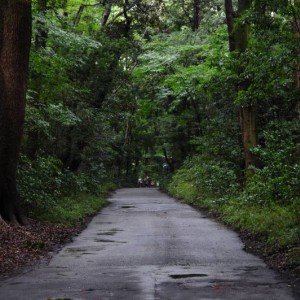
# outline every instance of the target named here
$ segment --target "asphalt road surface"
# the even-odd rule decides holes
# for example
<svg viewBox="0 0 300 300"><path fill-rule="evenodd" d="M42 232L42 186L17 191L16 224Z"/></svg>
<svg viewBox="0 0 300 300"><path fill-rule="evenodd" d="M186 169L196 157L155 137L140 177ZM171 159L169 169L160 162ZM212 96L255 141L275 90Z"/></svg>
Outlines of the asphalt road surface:
<svg viewBox="0 0 300 300"><path fill-rule="evenodd" d="M77 300L81 299L102 300L110 299L121 300L196 300L200 299L261 300L288 300L295 299L287 283L282 280L258 258L243 251L243 245L236 233L207 218L190 206L180 203L153 188L119 189L111 198L112 203L93 219L88 228L75 238L73 242L67 245L46 264L37 267L17 276L0 282L0 300L49 300L66 299Z"/></svg>

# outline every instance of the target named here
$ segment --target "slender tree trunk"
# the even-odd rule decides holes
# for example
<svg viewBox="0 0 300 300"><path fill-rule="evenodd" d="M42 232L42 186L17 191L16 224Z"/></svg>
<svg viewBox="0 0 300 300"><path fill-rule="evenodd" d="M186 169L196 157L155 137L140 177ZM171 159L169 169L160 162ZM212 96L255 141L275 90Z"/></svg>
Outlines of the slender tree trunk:
<svg viewBox="0 0 300 300"><path fill-rule="evenodd" d="M199 28L200 22L200 0L193 0L193 19L192 30L195 31Z"/></svg>
<svg viewBox="0 0 300 300"><path fill-rule="evenodd" d="M107 0L106 4L105 5L105 11L102 18L101 22L101 26L106 26L107 23L111 13L112 4L112 0Z"/></svg>
<svg viewBox="0 0 300 300"><path fill-rule="evenodd" d="M242 140L244 149L245 161L245 168L249 176L249 167L252 165L256 165L256 157L251 152L251 147L255 146L257 144L256 137L256 106L246 106L244 107L240 107L240 124L242 132Z"/></svg>
<svg viewBox="0 0 300 300"><path fill-rule="evenodd" d="M257 110L256 105L249 104L249 105L240 107L240 122L242 133L242 138L245 160L245 168L247 178L251 173L249 167L257 164L256 157L251 152L251 148L257 145L256 132L256 118ZM235 49L240 53L244 52L248 47L249 36L250 26L246 22L242 22L236 27L235 38ZM251 0L238 0L238 13L240 17L250 8L251 4ZM250 84L246 82L241 82L238 87L238 90L246 90Z"/></svg>
<svg viewBox="0 0 300 300"><path fill-rule="evenodd" d="M17 166L23 129L25 110L25 104L26 88L28 76L28 71L29 55L31 39L31 0L0 0L0 99L0 214L3 219L8 222L22 223L22 219L19 208L19 198L16 187L16 178Z"/></svg>
<svg viewBox="0 0 300 300"><path fill-rule="evenodd" d="M80 6L76 14L76 15L73 25L73 30L75 30L76 26L79 24L81 17L83 11L85 7L84 5L80 5Z"/></svg>
<svg viewBox="0 0 300 300"><path fill-rule="evenodd" d="M246 176L247 178L251 173L249 166L257 164L256 157L251 152L252 147L256 146L257 142L256 135L256 120L257 110L256 105L249 104L239 107L240 123L242 134L242 140L244 153ZM229 47L230 51L236 51L239 53L245 52L248 46L249 34L250 26L246 22L242 22L235 24L234 13L232 4L232 0L225 0L225 8L228 32L229 34ZM240 17L250 8L251 4L251 0L238 0L238 16ZM239 91L246 90L250 83L243 81L238 84L237 89Z"/></svg>
<svg viewBox="0 0 300 300"><path fill-rule="evenodd" d="M37 49L41 49L46 47L47 37L48 39L48 32L45 23L43 19L44 18L46 17L47 9L47 0L38 0L37 2L37 6L39 14L37 24L37 30L35 38L35 46Z"/></svg>
<svg viewBox="0 0 300 300"><path fill-rule="evenodd" d="M129 37L129 33L131 29L132 18L128 15L128 12L130 8L130 5L128 0L124 0L123 10L123 14L125 19L125 24L124 33L125 37Z"/></svg>
<svg viewBox="0 0 300 300"><path fill-rule="evenodd" d="M300 0L295 0L294 6L294 10L293 27L293 32L298 40L300 39L300 15L299 17L300 11ZM300 92L300 63L296 61L295 67L294 65L293 75L294 87L296 91L296 96L297 94L299 98ZM298 97L295 102L294 109L294 114L297 119L300 115L300 100ZM299 48L295 47L293 51L293 54L296 60L297 61L299 61L299 55L300 53Z"/></svg>
<svg viewBox="0 0 300 300"><path fill-rule="evenodd" d="M234 14L232 0L225 0L225 4L226 20L228 32L229 42L229 49L230 51L234 51L235 49L234 30Z"/></svg>

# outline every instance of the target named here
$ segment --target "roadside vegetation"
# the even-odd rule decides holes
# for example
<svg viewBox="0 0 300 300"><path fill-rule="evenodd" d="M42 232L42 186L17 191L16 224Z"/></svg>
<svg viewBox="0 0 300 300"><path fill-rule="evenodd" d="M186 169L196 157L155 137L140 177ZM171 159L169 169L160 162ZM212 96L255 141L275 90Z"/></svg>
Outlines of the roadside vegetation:
<svg viewBox="0 0 300 300"><path fill-rule="evenodd" d="M287 204L277 203L271 198L263 198L261 193L268 193L266 189L272 189L268 182L265 183L264 191L257 187L256 192L250 187L242 192L238 190L232 191L232 187L230 182L223 182L219 185L214 182L212 187L209 183L210 179L205 176L199 176L202 170L203 166L197 165L197 167L189 168L186 164L177 173L167 187L168 192L173 196L202 210L209 215L215 217L232 228L238 231L245 240L247 249L251 252L263 256L274 268L284 271L291 269L296 276L300 277L299 269L300 265L299 220L299 199L295 198L292 202ZM213 176L213 181L217 178ZM260 199L257 202L255 198Z"/></svg>

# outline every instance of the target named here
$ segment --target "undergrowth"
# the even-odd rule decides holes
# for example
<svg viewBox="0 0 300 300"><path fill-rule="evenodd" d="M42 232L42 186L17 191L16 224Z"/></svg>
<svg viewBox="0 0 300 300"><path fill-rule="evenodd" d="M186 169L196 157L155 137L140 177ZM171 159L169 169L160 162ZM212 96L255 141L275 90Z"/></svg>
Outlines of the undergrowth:
<svg viewBox="0 0 300 300"><path fill-rule="evenodd" d="M95 194L81 192L70 196L62 197L56 199L55 204L51 206L47 206L45 210L38 215L34 215L35 219L36 219L53 223L57 223L64 224L68 226L72 226L81 222L87 217L95 214L108 203L107 198L108 193L116 188L113 183L106 183L99 187Z"/></svg>

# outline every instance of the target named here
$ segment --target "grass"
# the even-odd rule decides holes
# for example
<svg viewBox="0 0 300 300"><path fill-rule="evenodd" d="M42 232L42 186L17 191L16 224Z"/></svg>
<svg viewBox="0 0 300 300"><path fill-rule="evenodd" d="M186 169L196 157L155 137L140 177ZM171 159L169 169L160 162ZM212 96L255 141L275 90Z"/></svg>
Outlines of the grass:
<svg viewBox="0 0 300 300"><path fill-rule="evenodd" d="M297 216L293 210L289 207L283 207L273 204L265 207L250 205L240 205L237 200L226 204L220 209L222 218L226 223L231 225L238 229L244 229L257 235L264 236L269 247L286 247L297 242L299 238L299 232Z"/></svg>
<svg viewBox="0 0 300 300"><path fill-rule="evenodd" d="M55 223L62 223L68 225L72 225L83 220L88 216L92 215L96 213L107 204L107 200L102 196L96 196L85 194L81 194L74 196L70 197L66 197L58 200L57 204L49 210L46 214L42 216L42 219L48 221Z"/></svg>
<svg viewBox="0 0 300 300"><path fill-rule="evenodd" d="M97 195L92 195L84 193L58 199L55 204L47 209L39 218L41 220L56 223L64 224L70 226L77 224L83 221L86 217L91 216L95 214L108 204L107 198L108 192L114 190L115 186L111 184L107 184L100 187Z"/></svg>

